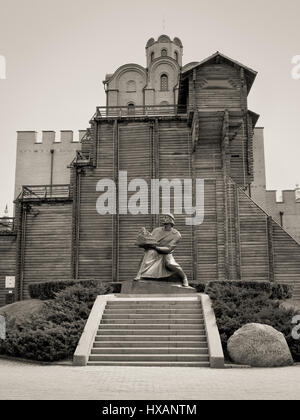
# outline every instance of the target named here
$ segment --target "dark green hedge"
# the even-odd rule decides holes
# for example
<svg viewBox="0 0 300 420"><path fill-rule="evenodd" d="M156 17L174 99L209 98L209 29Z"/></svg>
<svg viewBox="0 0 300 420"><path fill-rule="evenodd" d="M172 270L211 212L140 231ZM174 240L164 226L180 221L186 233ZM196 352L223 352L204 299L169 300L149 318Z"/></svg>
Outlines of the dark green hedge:
<svg viewBox="0 0 300 420"><path fill-rule="evenodd" d="M270 287L266 284L257 287L256 283L252 285L249 282L249 287L245 286L243 282L225 282L210 282L206 288L206 292L211 298L225 355L228 359L227 348L227 341L233 333L247 323L260 323L269 325L273 327L284 334L292 354L295 361L300 361L300 340L293 339L291 335L292 329L292 318L298 312L294 309L288 309L281 307L279 297L285 296L289 294L286 288Z"/></svg>
<svg viewBox="0 0 300 420"><path fill-rule="evenodd" d="M114 284L112 283L105 283L100 280L93 279L91 280L79 280L81 281L73 280L63 280L51 281L35 283L30 283L28 287L30 296L33 299L38 299L45 300L54 299L57 293L69 287L77 284L81 284L86 286L95 287L99 286L99 284L105 284L111 287L112 293L119 293L121 286L119 283Z"/></svg>
<svg viewBox="0 0 300 420"><path fill-rule="evenodd" d="M189 284L190 286L195 288L198 294L199 293L204 293L206 286L206 284L204 283L196 283L190 282Z"/></svg>
<svg viewBox="0 0 300 420"><path fill-rule="evenodd" d="M6 340L0 340L0 354L4 354L9 356L25 358L40 361L50 362L72 357L83 330L85 324L97 295L112 293L112 288L106 284L92 284L89 282L81 282L66 288L57 294L55 298L47 301L40 311L21 321L17 321L13 318L6 316Z"/></svg>
<svg viewBox="0 0 300 420"><path fill-rule="evenodd" d="M275 283L271 282L251 281L230 281L227 280L223 281L212 281L208 283L205 289L206 293L210 294L211 290L222 288L226 285L233 285L240 288L250 290L254 290L262 292L267 294L269 299L276 299L283 300L288 299L292 297L292 286L285 284Z"/></svg>

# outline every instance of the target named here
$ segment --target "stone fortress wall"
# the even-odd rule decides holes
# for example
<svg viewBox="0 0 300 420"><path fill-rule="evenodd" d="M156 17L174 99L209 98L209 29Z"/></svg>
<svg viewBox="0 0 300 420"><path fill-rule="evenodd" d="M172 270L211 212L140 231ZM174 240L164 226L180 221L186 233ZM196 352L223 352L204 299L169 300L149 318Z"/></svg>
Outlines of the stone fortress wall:
<svg viewBox="0 0 300 420"><path fill-rule="evenodd" d="M266 190L266 183L265 159L264 144L264 132L263 127L257 127L254 131L253 143L254 163L254 180L251 186L251 198L280 225L300 244L300 188L296 188L293 190L282 190L282 199L278 201L278 192L275 190Z"/></svg>
<svg viewBox="0 0 300 420"><path fill-rule="evenodd" d="M43 131L39 133L35 131L18 131L17 136L16 170L15 179L15 198L21 193L23 185L41 185L60 184L70 184L70 172L68 167L76 155L76 151L81 149L81 141L87 130L79 130L77 137L71 130L64 130L57 133L54 131Z"/></svg>

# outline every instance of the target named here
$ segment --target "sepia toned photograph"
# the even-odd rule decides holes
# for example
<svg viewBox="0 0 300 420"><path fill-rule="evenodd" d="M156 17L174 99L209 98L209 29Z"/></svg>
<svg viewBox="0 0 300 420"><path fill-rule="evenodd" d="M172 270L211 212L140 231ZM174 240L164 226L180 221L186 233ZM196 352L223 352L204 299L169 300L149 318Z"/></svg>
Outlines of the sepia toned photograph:
<svg viewBox="0 0 300 420"><path fill-rule="evenodd" d="M299 0L186 0L121 1L85 0L0 0L0 401L93 401L84 412L99 416L200 416L203 400L300 400L300 67ZM65 405L70 414L77 411L74 405Z"/></svg>

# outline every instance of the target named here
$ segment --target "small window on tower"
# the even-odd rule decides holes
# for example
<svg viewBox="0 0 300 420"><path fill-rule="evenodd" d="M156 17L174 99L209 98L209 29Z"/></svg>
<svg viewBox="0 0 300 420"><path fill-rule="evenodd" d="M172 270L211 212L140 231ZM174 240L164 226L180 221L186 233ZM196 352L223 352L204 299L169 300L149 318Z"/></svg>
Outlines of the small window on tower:
<svg viewBox="0 0 300 420"><path fill-rule="evenodd" d="M160 82L160 87L161 91L168 91L168 78L167 74L162 74L160 80L161 84Z"/></svg>
<svg viewBox="0 0 300 420"><path fill-rule="evenodd" d="M167 56L168 52L167 54L167 49L162 49L161 52L161 56Z"/></svg>
<svg viewBox="0 0 300 420"><path fill-rule="evenodd" d="M152 52L151 55L151 62L155 61L154 60L154 52Z"/></svg>
<svg viewBox="0 0 300 420"><path fill-rule="evenodd" d="M174 53L174 57L176 61L177 63L178 61L178 53L176 50Z"/></svg>

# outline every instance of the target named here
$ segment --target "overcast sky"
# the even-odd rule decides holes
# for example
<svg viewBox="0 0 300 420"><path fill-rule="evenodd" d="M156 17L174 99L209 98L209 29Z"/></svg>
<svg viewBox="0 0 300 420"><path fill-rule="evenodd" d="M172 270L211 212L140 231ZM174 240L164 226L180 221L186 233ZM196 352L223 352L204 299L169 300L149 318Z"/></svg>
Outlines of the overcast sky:
<svg viewBox="0 0 300 420"><path fill-rule="evenodd" d="M218 50L257 71L258 75L249 96L249 108L261 116L257 126L265 126L265 144L267 183L268 189L290 189L300 182L300 80L295 80L291 77L292 57L300 54L300 32L299 28L300 0L146 0L109 1L95 0L0 0L0 55L5 56L7 64L6 80L0 80L0 217L7 202L11 213L14 187L16 140L16 130L76 130L85 128L97 105L106 105L102 81L107 73L112 73L122 64L134 62L145 66L145 45L148 39L166 33L172 38L176 36L182 40L184 49L183 64L193 61L200 61Z"/></svg>

